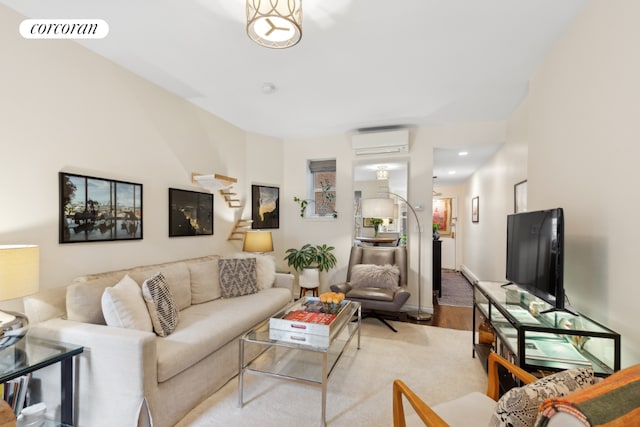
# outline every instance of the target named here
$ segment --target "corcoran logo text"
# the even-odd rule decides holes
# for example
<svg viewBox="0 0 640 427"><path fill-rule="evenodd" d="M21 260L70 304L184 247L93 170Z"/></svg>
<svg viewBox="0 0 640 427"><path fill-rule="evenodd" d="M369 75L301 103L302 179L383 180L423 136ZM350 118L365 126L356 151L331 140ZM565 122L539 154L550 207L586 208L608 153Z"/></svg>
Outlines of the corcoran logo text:
<svg viewBox="0 0 640 427"><path fill-rule="evenodd" d="M109 31L109 27L105 20L99 19L27 19L21 22L19 29L20 33L24 38L31 39L100 39L106 37Z"/></svg>

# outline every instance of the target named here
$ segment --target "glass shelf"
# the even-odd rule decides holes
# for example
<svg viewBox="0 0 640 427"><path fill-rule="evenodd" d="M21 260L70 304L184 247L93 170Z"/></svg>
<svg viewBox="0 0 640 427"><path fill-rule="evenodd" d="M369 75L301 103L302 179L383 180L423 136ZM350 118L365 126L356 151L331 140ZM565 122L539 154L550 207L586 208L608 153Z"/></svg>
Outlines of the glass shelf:
<svg viewBox="0 0 640 427"><path fill-rule="evenodd" d="M493 348L498 353L527 370L555 371L582 366L591 365L598 376L606 376L620 369L620 335L606 327L585 316L562 311L546 311L552 308L548 304L514 285L504 286L498 282L480 281L474 284L474 330L476 323L476 312L490 321L495 333ZM478 349L474 333L474 351Z"/></svg>

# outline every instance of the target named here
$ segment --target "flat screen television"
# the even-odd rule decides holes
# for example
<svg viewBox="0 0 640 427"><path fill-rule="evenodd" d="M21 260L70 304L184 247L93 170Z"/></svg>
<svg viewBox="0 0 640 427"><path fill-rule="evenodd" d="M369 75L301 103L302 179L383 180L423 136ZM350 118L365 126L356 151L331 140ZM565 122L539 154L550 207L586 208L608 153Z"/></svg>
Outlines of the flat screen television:
<svg viewBox="0 0 640 427"><path fill-rule="evenodd" d="M564 217L562 208L544 210L507 215L507 225L506 279L510 282L536 296L551 305L553 310L574 311L570 308L565 306L565 295L563 283L564 241Z"/></svg>

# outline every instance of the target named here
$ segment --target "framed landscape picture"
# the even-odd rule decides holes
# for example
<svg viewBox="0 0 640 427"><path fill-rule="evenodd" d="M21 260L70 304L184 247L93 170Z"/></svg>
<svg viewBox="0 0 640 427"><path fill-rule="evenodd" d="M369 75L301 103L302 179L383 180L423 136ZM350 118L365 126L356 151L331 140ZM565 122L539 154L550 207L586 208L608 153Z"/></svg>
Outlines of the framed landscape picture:
<svg viewBox="0 0 640 427"><path fill-rule="evenodd" d="M477 196L472 199L471 214L471 218L473 223L478 223L479 221L479 196Z"/></svg>
<svg viewBox="0 0 640 427"><path fill-rule="evenodd" d="M59 224L59 243L72 243L123 240L134 240L143 238L142 184L59 172L59 193L60 201Z"/></svg>
<svg viewBox="0 0 640 427"><path fill-rule="evenodd" d="M279 188L259 185L252 185L252 229L275 229L279 228Z"/></svg>
<svg viewBox="0 0 640 427"><path fill-rule="evenodd" d="M169 188L169 237L186 236L213 235L213 194Z"/></svg>

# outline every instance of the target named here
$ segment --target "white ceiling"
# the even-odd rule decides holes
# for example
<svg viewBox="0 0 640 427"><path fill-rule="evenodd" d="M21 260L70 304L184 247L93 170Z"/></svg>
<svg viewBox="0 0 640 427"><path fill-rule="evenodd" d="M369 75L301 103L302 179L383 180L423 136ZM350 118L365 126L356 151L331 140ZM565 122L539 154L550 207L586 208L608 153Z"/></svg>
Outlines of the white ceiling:
<svg viewBox="0 0 640 427"><path fill-rule="evenodd" d="M110 26L106 39L81 41L86 47L247 131L288 139L344 134L360 128L394 125L422 126L468 122L505 120L526 94L529 80L551 48L584 6L587 0L338 0L303 0L303 38L297 46L282 50L267 49L252 42L245 33L245 0L0 0L4 4L31 18L85 18L104 19ZM275 85L276 91L266 95L262 89L265 82Z"/></svg>

